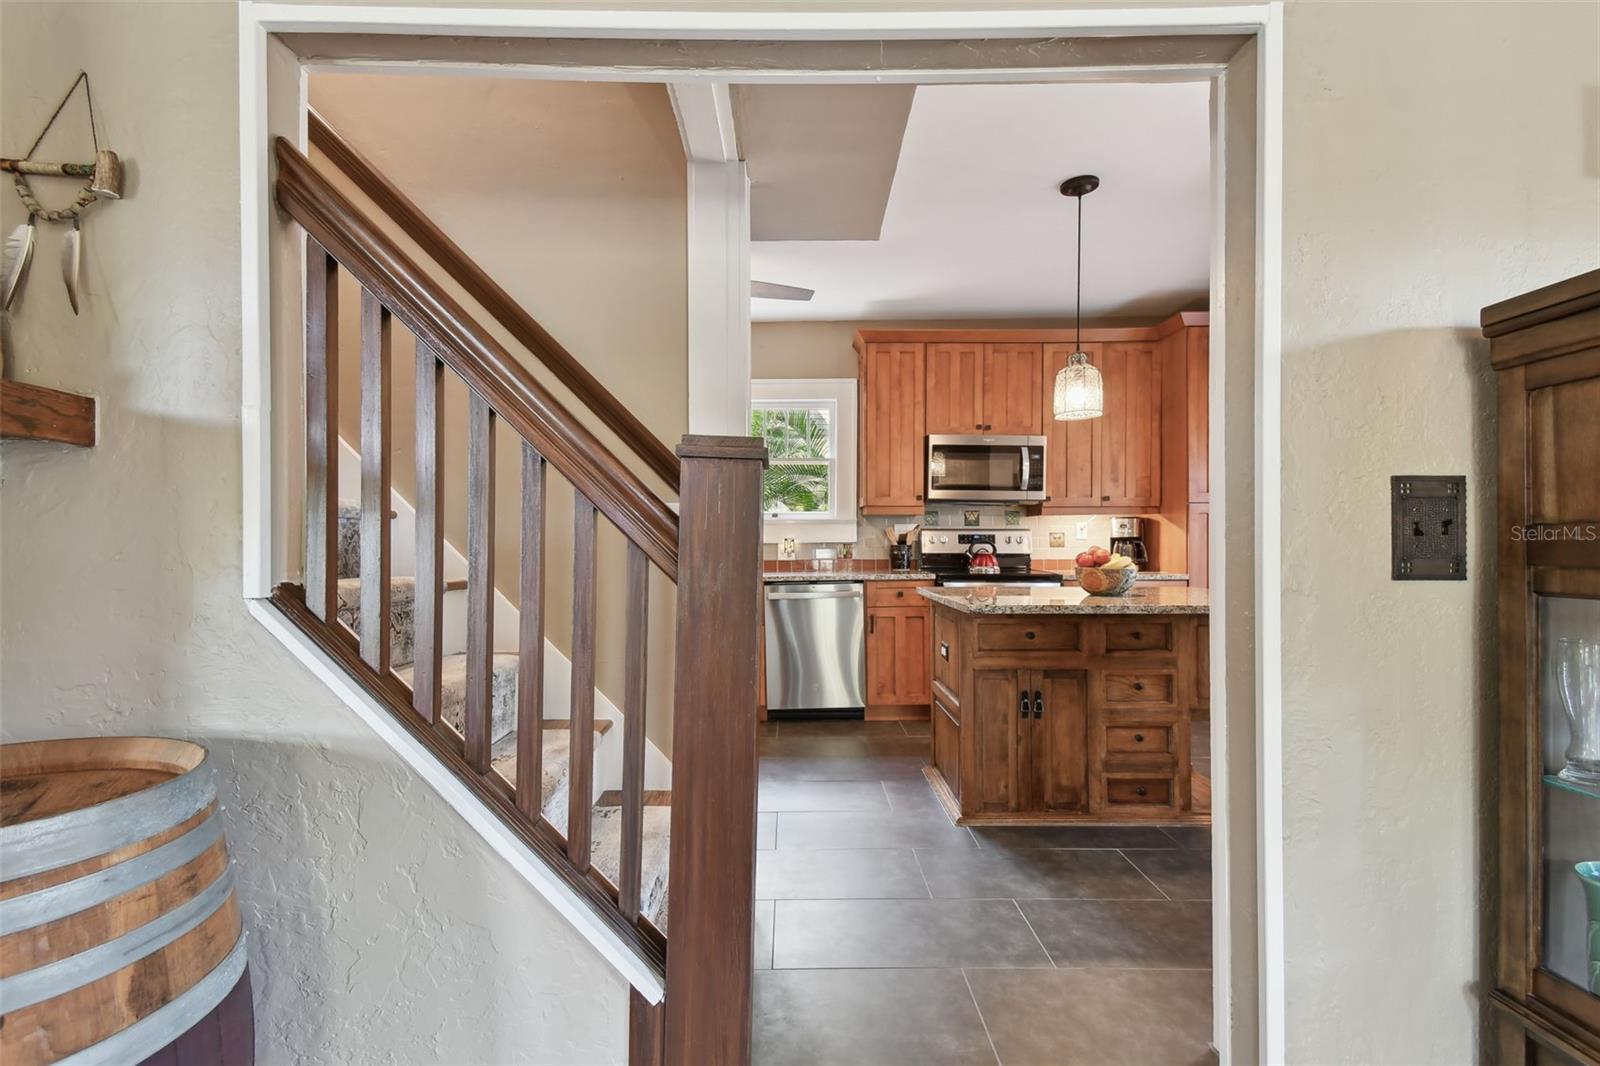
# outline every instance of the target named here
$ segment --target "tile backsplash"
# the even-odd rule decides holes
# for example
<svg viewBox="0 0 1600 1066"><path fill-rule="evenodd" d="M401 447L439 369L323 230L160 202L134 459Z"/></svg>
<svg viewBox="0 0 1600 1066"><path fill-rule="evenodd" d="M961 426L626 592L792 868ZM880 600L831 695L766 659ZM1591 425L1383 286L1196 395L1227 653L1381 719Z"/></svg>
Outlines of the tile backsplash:
<svg viewBox="0 0 1600 1066"><path fill-rule="evenodd" d="M1033 554L1035 559L1070 559L1093 544L1109 545L1111 517L1104 515L1073 516L1069 515L1029 516L1017 508L998 505L971 507L935 505L922 518L923 527L960 529L967 525L968 512L978 511L976 526L983 528L1024 527L1033 532ZM887 560L889 553L885 530L894 526L909 526L917 521L912 517L860 516L858 520L858 538L851 547L854 558L864 560ZM796 559L812 559L816 548L843 549L845 544L799 544ZM765 548L765 559L779 559L777 544L767 544ZM1077 533L1079 524L1086 526L1086 537L1078 538Z"/></svg>

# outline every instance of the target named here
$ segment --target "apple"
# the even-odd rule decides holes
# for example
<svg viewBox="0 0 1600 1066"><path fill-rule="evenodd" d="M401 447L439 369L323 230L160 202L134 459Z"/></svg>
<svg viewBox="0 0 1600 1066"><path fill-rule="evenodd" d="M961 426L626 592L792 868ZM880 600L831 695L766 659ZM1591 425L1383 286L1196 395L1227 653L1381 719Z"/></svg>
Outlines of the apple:
<svg viewBox="0 0 1600 1066"><path fill-rule="evenodd" d="M1101 566L1110 561L1112 554L1109 550L1096 546L1091 549L1094 566Z"/></svg>
<svg viewBox="0 0 1600 1066"><path fill-rule="evenodd" d="M1093 553L1092 551L1079 552L1075 559L1076 565L1081 568L1090 568L1095 565Z"/></svg>

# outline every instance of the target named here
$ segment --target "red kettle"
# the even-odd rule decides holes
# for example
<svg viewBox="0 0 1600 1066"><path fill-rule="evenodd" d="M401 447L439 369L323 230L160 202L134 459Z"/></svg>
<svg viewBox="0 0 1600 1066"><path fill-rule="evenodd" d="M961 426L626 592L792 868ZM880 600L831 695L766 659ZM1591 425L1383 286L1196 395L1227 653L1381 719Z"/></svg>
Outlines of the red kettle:
<svg viewBox="0 0 1600 1066"><path fill-rule="evenodd" d="M988 543L975 543L968 548L968 572L975 574L997 574L1000 570L998 559L993 545Z"/></svg>

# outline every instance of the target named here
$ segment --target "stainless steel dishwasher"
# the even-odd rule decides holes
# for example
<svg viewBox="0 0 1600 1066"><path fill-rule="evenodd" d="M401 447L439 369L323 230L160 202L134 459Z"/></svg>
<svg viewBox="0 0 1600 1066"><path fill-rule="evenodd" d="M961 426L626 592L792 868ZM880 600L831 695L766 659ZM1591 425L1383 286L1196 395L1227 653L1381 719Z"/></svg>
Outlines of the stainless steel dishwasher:
<svg viewBox="0 0 1600 1066"><path fill-rule="evenodd" d="M771 711L849 712L865 708L865 615L864 586L858 582L820 582L816 583L776 583L766 586L765 623L767 707Z"/></svg>

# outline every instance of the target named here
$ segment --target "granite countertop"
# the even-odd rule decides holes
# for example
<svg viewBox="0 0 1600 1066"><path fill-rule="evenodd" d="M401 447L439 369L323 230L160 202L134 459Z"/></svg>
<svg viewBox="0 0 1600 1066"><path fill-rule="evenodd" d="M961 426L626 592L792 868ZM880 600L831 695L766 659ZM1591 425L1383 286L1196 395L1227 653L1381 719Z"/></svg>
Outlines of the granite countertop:
<svg viewBox="0 0 1600 1066"><path fill-rule="evenodd" d="M829 570L763 571L763 583L817 583L871 581L932 581L936 575L925 571L898 571L887 569L840 569Z"/></svg>
<svg viewBox="0 0 1600 1066"><path fill-rule="evenodd" d="M1105 615L1132 614L1164 614L1205 615L1209 613L1208 589L1136 586L1127 595L1112 597L1093 596L1076 587L1055 587L982 586L956 589L938 588L918 589L919 594L938 605L973 614L1012 615L1090 614Z"/></svg>

